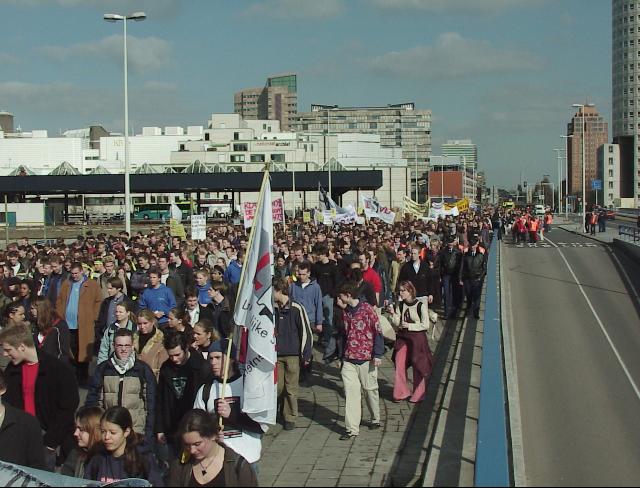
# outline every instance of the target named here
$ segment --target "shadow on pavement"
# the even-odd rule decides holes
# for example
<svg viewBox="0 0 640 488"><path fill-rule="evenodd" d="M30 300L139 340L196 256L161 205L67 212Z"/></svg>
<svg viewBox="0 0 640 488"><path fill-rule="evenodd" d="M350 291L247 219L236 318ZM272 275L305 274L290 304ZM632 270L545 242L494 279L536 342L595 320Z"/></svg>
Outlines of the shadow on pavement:
<svg viewBox="0 0 640 488"><path fill-rule="evenodd" d="M432 438L425 441L429 435L434 436L429 431L429 426L438 422L432 422L433 417L440 409L438 393L440 386L448 382L449 369L447 365L447 358L451 348L455 343L456 329L459 321L455 319L448 319L434 357L435 363L428 386L427 393L423 402L414 406L397 453L394 459L388 480L388 486L407 486L418 477L420 480L413 486L422 486L423 473L420 471L425 467L421 463L422 454L432 442Z"/></svg>

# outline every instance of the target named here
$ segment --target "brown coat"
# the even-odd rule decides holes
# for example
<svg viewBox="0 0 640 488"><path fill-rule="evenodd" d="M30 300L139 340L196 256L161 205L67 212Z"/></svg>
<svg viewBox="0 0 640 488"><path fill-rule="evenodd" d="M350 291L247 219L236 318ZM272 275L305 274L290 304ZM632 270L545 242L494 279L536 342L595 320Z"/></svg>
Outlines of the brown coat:
<svg viewBox="0 0 640 488"><path fill-rule="evenodd" d="M153 372L157 381L159 377L160 369L162 365L168 358L168 354L163 344L164 336L163 332L160 329L156 328L156 332L153 337L149 339L142 351L139 350L139 331L134 334L134 349L136 350L138 359L149 365Z"/></svg>
<svg viewBox="0 0 640 488"><path fill-rule="evenodd" d="M226 487L257 487L258 483L254 472L250 465L230 448L223 446L225 450L223 467ZM167 486L184 487L190 486L191 478L193 470L193 465L187 461L174 460L171 464Z"/></svg>
<svg viewBox="0 0 640 488"><path fill-rule="evenodd" d="M81 285L78 309L78 334L79 350L77 362L90 362L93 352L93 343L95 338L94 331L94 324L99 312L102 299L101 291L98 282L91 280L87 280ZM66 315L66 309L72 285L68 279L62 283L56 303L56 309L59 315L64 319Z"/></svg>

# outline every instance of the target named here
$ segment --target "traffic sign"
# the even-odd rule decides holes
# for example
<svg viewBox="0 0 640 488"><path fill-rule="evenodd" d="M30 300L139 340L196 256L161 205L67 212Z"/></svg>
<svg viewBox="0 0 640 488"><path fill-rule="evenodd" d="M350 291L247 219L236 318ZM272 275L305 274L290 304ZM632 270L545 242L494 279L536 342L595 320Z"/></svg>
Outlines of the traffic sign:
<svg viewBox="0 0 640 488"><path fill-rule="evenodd" d="M596 179L592 180L592 190L602 190L602 180L600 179Z"/></svg>

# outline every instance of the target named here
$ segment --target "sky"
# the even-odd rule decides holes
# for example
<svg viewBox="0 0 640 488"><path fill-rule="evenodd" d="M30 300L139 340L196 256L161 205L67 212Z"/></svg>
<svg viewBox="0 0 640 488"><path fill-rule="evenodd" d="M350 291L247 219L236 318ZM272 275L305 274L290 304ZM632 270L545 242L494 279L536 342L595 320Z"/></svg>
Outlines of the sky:
<svg viewBox="0 0 640 488"><path fill-rule="evenodd" d="M0 46L0 109L13 113L23 130L46 129L54 136L62 131L98 124L113 132L123 132L122 23L111 24L101 20L104 13L130 14L142 10L148 15L144 22L127 24L129 61L129 120L136 134L145 126L205 125L212 113L233 113L233 93L243 88L263 86L268 75L286 72L298 73L298 111L309 111L311 103L363 106L415 102L418 109L432 110L432 155L441 155L441 144L450 139L472 139L478 146L480 171L485 171L488 186L513 188L520 180L539 181L545 173L557 180L556 152L577 103L593 102L611 126L611 1L605 0L7 0L0 0L0 17L3 25Z"/></svg>

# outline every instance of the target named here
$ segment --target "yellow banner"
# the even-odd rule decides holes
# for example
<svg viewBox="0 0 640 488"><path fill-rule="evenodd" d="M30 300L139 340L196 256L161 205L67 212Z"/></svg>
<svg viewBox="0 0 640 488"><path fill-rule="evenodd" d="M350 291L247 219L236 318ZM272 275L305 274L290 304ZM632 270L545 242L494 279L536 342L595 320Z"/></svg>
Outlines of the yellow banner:
<svg viewBox="0 0 640 488"><path fill-rule="evenodd" d="M307 211L304 211L303 214L303 222L306 223L310 223L311 221L311 212Z"/></svg>
<svg viewBox="0 0 640 488"><path fill-rule="evenodd" d="M404 209L404 213L412 215L417 217L422 216L428 212L430 204L429 200L424 204L419 204L414 201L409 197L405 195L403 199Z"/></svg>
<svg viewBox="0 0 640 488"><path fill-rule="evenodd" d="M174 219L170 219L170 233L172 237L179 237L185 239L186 239L186 233L184 225L180 223L176 220Z"/></svg>

